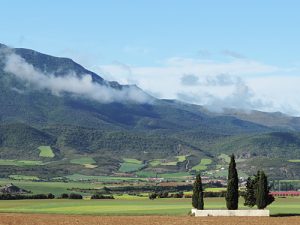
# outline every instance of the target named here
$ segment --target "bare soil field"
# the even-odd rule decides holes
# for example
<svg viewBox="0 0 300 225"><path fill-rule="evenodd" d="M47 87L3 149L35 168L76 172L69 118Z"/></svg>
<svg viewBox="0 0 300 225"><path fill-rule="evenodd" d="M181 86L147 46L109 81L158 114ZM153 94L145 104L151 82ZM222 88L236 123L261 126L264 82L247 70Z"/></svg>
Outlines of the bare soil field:
<svg viewBox="0 0 300 225"><path fill-rule="evenodd" d="M249 217L206 217L204 218L184 216L79 216L61 215L39 214L24 214L4 213L0 215L0 225L88 225L109 225L113 224L120 225L191 225L258 225L300 225L300 216L288 217L271 217L267 218Z"/></svg>

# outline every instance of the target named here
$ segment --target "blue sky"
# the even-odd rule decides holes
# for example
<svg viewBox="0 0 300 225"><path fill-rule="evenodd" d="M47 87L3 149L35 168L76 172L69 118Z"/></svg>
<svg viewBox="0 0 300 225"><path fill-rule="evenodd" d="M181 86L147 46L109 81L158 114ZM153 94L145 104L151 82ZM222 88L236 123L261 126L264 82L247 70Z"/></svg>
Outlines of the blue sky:
<svg viewBox="0 0 300 225"><path fill-rule="evenodd" d="M219 106L270 111L281 111L295 115L300 115L300 102L295 96L300 94L297 85L300 68L300 28L299 1L259 0L244 1L236 0L219 1L215 0L206 1L196 0L115 0L105 1L97 0L76 1L40 0L2 0L0 18L1 37L0 42L15 47L29 48L53 55L69 57L109 79L113 79L123 83L135 83L153 95L163 98L174 98L193 103L209 105L213 110L218 110Z"/></svg>

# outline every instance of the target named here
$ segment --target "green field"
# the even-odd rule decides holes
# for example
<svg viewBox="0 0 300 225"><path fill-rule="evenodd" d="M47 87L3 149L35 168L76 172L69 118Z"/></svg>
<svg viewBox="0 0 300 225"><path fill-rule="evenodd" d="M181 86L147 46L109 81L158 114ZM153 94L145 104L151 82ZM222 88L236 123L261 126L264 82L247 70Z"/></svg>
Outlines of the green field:
<svg viewBox="0 0 300 225"><path fill-rule="evenodd" d="M194 176L188 173L189 172L185 172L167 173L156 173L152 171L140 171L136 173L139 177L148 178L153 178L157 177L158 178L162 178L176 180L184 180L188 178Z"/></svg>
<svg viewBox="0 0 300 225"><path fill-rule="evenodd" d="M300 159L290 159L292 160L288 160L288 162L299 163L300 163Z"/></svg>
<svg viewBox="0 0 300 225"><path fill-rule="evenodd" d="M176 161L172 161L170 162L166 162L159 164L162 166L176 166L178 162Z"/></svg>
<svg viewBox="0 0 300 225"><path fill-rule="evenodd" d="M193 167L192 166L192 170L201 171L206 170L208 165L209 165L213 162L212 161L211 159L203 158L205 159L201 159L200 163L197 165Z"/></svg>
<svg viewBox="0 0 300 225"><path fill-rule="evenodd" d="M9 178L15 180L29 180L36 181L41 179L36 176L19 175L9 175Z"/></svg>
<svg viewBox="0 0 300 225"><path fill-rule="evenodd" d="M192 175L187 172L179 172L175 173L168 173L158 174L158 177L169 179L185 179L189 177L192 177Z"/></svg>
<svg viewBox="0 0 300 225"><path fill-rule="evenodd" d="M166 163L166 160L160 159L154 159L149 162L149 163L152 167L161 166L159 165L164 166L176 166L178 163L186 161L186 157L188 156L185 155L181 155L179 156L175 156L175 159L177 160L171 161L167 161Z"/></svg>
<svg viewBox="0 0 300 225"><path fill-rule="evenodd" d="M97 166L98 165L93 165L97 162L91 157L83 157L79 158L70 160L71 163L85 166L87 168L96 168Z"/></svg>
<svg viewBox="0 0 300 225"><path fill-rule="evenodd" d="M152 160L148 163L153 167L157 166L161 164L163 160L161 159L156 159Z"/></svg>
<svg viewBox="0 0 300 225"><path fill-rule="evenodd" d="M230 163L230 157L227 155L223 153L221 154L217 157L223 161L223 162L227 164Z"/></svg>
<svg viewBox="0 0 300 225"><path fill-rule="evenodd" d="M38 213L70 214L83 214L106 215L183 215L187 215L191 209L191 199L162 199L150 200L144 196L139 199L136 198L130 199L100 200L61 200L57 199L51 200L22 200L0 201L0 212ZM268 208L271 210L271 214L300 214L300 198L288 198L282 199L276 199L276 201ZM225 209L225 202L223 198L205 198L205 209ZM242 204L242 200L240 203L240 208L247 209Z"/></svg>
<svg viewBox="0 0 300 225"><path fill-rule="evenodd" d="M178 156L174 157L176 158L176 161L164 162L160 163L160 165L165 166L176 166L178 163L183 162L185 161L187 156L183 155Z"/></svg>
<svg viewBox="0 0 300 225"><path fill-rule="evenodd" d="M91 188L96 189L103 187L101 184L88 182L87 183L81 182L35 182L28 180L9 180L3 179L5 180L0 180L0 185L2 186L11 183L23 189L30 191L34 194L40 194L51 193L58 196L59 195L63 193L67 193L76 192L71 189L76 188L80 188L87 189ZM84 195L90 195L87 193L80 193Z"/></svg>
<svg viewBox="0 0 300 225"><path fill-rule="evenodd" d="M50 146L41 146L37 148L40 150L40 154L39 155L40 157L44 157L53 158L55 155L53 151Z"/></svg>
<svg viewBox="0 0 300 225"><path fill-rule="evenodd" d="M71 181L87 181L104 182L114 182L131 181L135 181L146 180L143 178L125 177L121 177L105 176L91 176L79 174L74 174L64 177ZM58 178L56 179L60 179L62 178Z"/></svg>
<svg viewBox="0 0 300 225"><path fill-rule="evenodd" d="M136 175L143 178L153 178L157 176L157 173L153 171L140 171L136 172Z"/></svg>
<svg viewBox="0 0 300 225"><path fill-rule="evenodd" d="M184 162L185 161L187 156L183 155L179 155L181 156L176 156L176 157L178 160L178 162Z"/></svg>
<svg viewBox="0 0 300 225"><path fill-rule="evenodd" d="M124 163L121 163L121 165L119 169L119 171L124 173L137 171L145 166L142 161L136 159L128 158L123 158Z"/></svg>
<svg viewBox="0 0 300 225"><path fill-rule="evenodd" d="M228 189L226 187L214 188L216 187L212 188L205 188L205 191L208 192L220 192L225 191Z"/></svg>
<svg viewBox="0 0 300 225"><path fill-rule="evenodd" d="M143 164L143 162L139 160L130 158L123 158L123 161L127 163L139 164Z"/></svg>
<svg viewBox="0 0 300 225"><path fill-rule="evenodd" d="M8 166L17 166L21 167L26 166L38 166L43 165L45 164L41 161L25 160L12 160L0 159L0 167L1 165Z"/></svg>

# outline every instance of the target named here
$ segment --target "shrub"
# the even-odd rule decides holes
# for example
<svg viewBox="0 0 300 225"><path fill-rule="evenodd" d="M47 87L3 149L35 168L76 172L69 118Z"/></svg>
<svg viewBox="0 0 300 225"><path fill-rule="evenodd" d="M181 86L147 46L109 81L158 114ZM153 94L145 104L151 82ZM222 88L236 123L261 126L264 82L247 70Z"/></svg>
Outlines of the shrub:
<svg viewBox="0 0 300 225"><path fill-rule="evenodd" d="M67 193L63 193L63 195L62 193L60 197L63 199L65 199L69 198L69 195Z"/></svg>
<svg viewBox="0 0 300 225"><path fill-rule="evenodd" d="M44 194L28 195L22 195L16 194L18 195L4 194L0 194L0 200L14 200L31 199L48 199L49 197L48 195Z"/></svg>
<svg viewBox="0 0 300 225"><path fill-rule="evenodd" d="M158 198L168 198L169 197L169 193L167 192L159 192L158 194Z"/></svg>
<svg viewBox="0 0 300 225"><path fill-rule="evenodd" d="M99 194L95 194L91 196L91 199L113 199L115 198L111 195L105 195Z"/></svg>
<svg viewBox="0 0 300 225"><path fill-rule="evenodd" d="M155 193L150 193L149 195L149 199L152 200L153 200L157 198L157 194Z"/></svg>
<svg viewBox="0 0 300 225"><path fill-rule="evenodd" d="M171 194L170 197L173 198L183 198L184 197L184 193L182 192L176 192L178 193Z"/></svg>
<svg viewBox="0 0 300 225"><path fill-rule="evenodd" d="M44 194L35 194L37 195L33 195L29 196L29 199L48 199L48 195Z"/></svg>
<svg viewBox="0 0 300 225"><path fill-rule="evenodd" d="M56 196L51 193L49 193L47 197L49 198L47 199L54 199L55 197Z"/></svg>
<svg viewBox="0 0 300 225"><path fill-rule="evenodd" d="M69 199L83 199L83 196L79 194L73 193L72 192L69 196Z"/></svg>

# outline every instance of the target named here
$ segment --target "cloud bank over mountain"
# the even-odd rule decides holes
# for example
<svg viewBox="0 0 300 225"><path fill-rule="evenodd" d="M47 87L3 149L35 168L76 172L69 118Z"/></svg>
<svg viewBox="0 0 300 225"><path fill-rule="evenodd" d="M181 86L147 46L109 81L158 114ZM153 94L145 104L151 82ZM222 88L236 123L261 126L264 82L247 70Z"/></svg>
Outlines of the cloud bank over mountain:
<svg viewBox="0 0 300 225"><path fill-rule="evenodd" d="M126 86L121 89L112 88L110 85L102 85L93 81L90 74L79 75L72 71L66 74L62 74L59 76L41 71L25 61L22 57L11 51L4 52L5 62L4 68L5 72L11 73L24 82L30 88L38 90L49 90L53 94L59 96L65 93L71 94L75 97L82 97L98 101L102 103L121 102L146 103L150 102L150 97L135 86Z"/></svg>
<svg viewBox="0 0 300 225"><path fill-rule="evenodd" d="M227 56L230 58L227 62L215 60L205 60L197 58L185 58L173 57L165 60L154 66L136 66L117 61L111 64L92 66L92 70L109 80L115 80L122 84L135 84L149 94L157 98L176 99L190 103L202 105L212 111L221 111L225 108L242 109L246 111L253 110L258 110L270 112L279 111L292 115L300 115L300 103L297 97L299 77L290 75L298 70L294 68L282 68L246 58L235 56ZM53 94L58 96L67 93L75 97L82 97L103 103L120 102L151 103L153 99L135 86L126 86L121 90L113 88L108 85L103 85L93 82L90 74L79 75L72 71L58 76L39 70L27 62L20 56L11 51L5 53L5 70L22 80L27 86L37 90L49 90ZM23 90L14 89L21 94Z"/></svg>
<svg viewBox="0 0 300 225"><path fill-rule="evenodd" d="M165 60L154 66L141 66L127 65L123 63L116 63L104 65L94 66L93 69L101 72L105 75L122 83L136 83L143 89L155 94L161 98L177 99L191 103L203 105L209 109L215 111L219 111L225 108L232 108L248 110L279 111L293 115L300 115L300 103L295 94L299 92L296 84L300 82L300 78L290 75L295 72L295 68L282 68L272 65L249 59L242 55L233 51L228 50L221 53L229 57L227 61L207 60L196 58L187 58L173 57Z"/></svg>

